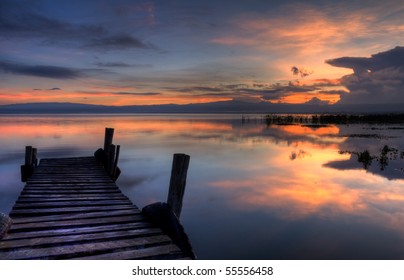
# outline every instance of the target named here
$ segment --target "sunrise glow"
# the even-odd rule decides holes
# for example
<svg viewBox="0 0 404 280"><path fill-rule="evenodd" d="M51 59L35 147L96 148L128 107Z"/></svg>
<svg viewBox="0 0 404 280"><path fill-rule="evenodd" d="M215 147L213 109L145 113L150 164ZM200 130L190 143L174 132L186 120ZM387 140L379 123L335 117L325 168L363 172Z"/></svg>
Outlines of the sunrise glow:
<svg viewBox="0 0 404 280"><path fill-rule="evenodd" d="M118 106L131 105L186 104L239 100L246 102L270 102L276 104L302 104L327 105L370 102L378 104L380 100L372 91L377 89L381 73L391 79L390 87L382 89L382 93L390 103L398 97L396 86L403 74L388 73L380 68L369 77L375 86L371 87L353 79L343 79L344 75L353 77L356 66L351 63L333 63L334 59L345 57L369 58L373 55L391 50L403 44L402 37L404 26L400 12L390 13L391 9L400 11L394 0L381 3L365 3L361 6L340 2L327 6L309 2L251 3L247 6L241 2L233 2L231 9L223 3L207 1L198 4L202 13L186 5L182 8L168 5L163 1L144 2L122 1L113 5L107 1L82 3L79 10L67 2L49 2L39 1L34 8L29 5L19 5L18 1L6 1L2 8L2 21L5 27L0 30L1 46L0 73L2 74L0 92L0 104L51 102L64 102ZM390 69L386 64L383 69Z"/></svg>

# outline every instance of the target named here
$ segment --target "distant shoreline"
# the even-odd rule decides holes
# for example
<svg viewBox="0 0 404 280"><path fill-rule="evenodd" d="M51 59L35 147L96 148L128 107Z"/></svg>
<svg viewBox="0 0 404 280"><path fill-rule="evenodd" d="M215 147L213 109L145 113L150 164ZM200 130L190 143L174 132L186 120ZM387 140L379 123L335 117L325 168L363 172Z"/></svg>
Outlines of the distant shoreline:
<svg viewBox="0 0 404 280"><path fill-rule="evenodd" d="M233 100L210 103L195 103L182 105L174 104L152 105L111 106L99 105L93 105L77 103L30 103L20 104L0 105L0 115L25 114L23 115L42 114L141 114L394 114L404 114L404 104L394 104L382 105L378 104L364 105L319 105L297 104L277 104L264 102L254 103Z"/></svg>

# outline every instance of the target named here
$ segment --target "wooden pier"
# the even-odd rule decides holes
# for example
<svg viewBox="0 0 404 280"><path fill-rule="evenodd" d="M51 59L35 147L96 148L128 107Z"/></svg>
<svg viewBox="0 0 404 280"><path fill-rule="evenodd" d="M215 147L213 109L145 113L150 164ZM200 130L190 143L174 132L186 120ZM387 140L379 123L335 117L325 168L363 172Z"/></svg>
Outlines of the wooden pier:
<svg viewBox="0 0 404 280"><path fill-rule="evenodd" d="M146 259L183 259L189 258L161 229L150 221L120 190L110 175L94 156L87 157L43 159L26 180L26 184L9 215L12 219L12 225L5 238L0 241L0 259Z"/></svg>

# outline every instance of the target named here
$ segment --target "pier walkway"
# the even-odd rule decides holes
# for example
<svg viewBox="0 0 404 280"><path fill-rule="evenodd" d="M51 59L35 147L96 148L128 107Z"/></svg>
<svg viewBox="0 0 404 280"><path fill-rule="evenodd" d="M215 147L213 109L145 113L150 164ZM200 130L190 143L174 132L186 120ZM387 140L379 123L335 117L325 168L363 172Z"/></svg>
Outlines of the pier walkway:
<svg viewBox="0 0 404 280"><path fill-rule="evenodd" d="M181 259L186 257L183 253L161 229L153 225L131 201L124 195L99 162L93 157L42 159L30 177L26 179L26 184L9 215L12 219L12 225L6 237L0 241L0 259L154 259Z"/></svg>

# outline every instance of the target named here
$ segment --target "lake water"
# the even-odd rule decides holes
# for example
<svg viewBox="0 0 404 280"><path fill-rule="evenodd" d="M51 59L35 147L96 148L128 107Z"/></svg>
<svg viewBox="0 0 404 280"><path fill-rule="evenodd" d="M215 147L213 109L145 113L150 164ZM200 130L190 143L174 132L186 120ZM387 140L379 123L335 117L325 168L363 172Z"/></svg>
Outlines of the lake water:
<svg viewBox="0 0 404 280"><path fill-rule="evenodd" d="M38 158L92 155L97 148L102 147L105 127L115 127L114 143L121 145L120 166L122 173L117 182L121 189L139 208L157 201L166 201L173 153L187 153L191 158L181 219L199 259L404 259L404 124L384 125L359 124L318 126L296 125L266 125L259 116L253 116L243 121L240 115L154 115L110 116L106 115L44 116L0 116L0 211L9 213L24 184L20 182L20 166L24 160L24 146L29 145L38 147Z"/></svg>

